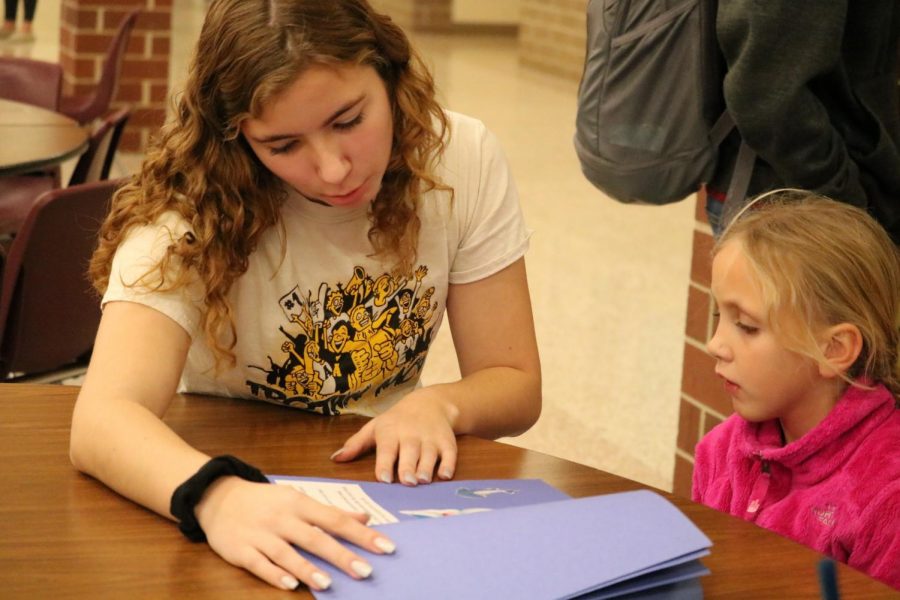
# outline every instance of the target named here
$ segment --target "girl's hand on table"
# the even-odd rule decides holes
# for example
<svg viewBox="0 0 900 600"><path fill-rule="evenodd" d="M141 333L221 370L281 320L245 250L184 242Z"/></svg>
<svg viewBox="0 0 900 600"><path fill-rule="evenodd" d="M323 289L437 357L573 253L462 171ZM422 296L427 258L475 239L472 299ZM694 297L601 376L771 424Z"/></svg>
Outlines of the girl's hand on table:
<svg viewBox="0 0 900 600"><path fill-rule="evenodd" d="M353 460L374 447L376 451L375 476L377 480L387 483L392 483L395 467L400 483L413 486L422 483L430 483L437 468L437 476L443 479L451 479L455 471L457 458L457 448L454 424L459 412L455 406L443 400L429 388L420 388L407 395L382 415L373 418L345 442L342 448L332 455L332 459L340 463Z"/></svg>
<svg viewBox="0 0 900 600"><path fill-rule="evenodd" d="M367 560L334 539L340 538L376 554L392 553L395 545L380 532L364 526L369 517L363 513L352 513L322 504L287 486L248 482L236 477L223 477L212 484L196 508L195 513L211 548L229 563L246 569L271 585L283 589L296 589L301 582L316 590L327 589L332 582L329 576L297 552L294 545L331 563L355 579L367 578L372 569Z"/></svg>

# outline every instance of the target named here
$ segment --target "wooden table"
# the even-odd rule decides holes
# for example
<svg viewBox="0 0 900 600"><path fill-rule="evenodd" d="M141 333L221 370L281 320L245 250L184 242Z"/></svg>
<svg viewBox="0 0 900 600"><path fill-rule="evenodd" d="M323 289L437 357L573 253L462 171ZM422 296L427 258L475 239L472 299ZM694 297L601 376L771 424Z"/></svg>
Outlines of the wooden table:
<svg viewBox="0 0 900 600"><path fill-rule="evenodd" d="M0 383L0 553L0 594L3 598L72 597L105 598L278 598L292 594L269 587L248 573L226 564L204 545L187 542L172 523L120 497L96 481L73 470L68 460L69 423L77 387ZM326 459L364 420L353 417L327 418L256 402L192 396L176 398L165 420L190 443L212 455L232 453L272 474L292 474L366 480L373 477L373 457L340 466ZM714 541L711 555L702 559L713 573L702 579L706 598L820 598L815 570L820 554L750 524L680 498L668 496ZM645 486L620 477L536 452L470 437L460 438L457 479L540 478L576 497L638 489ZM897 592L842 564L837 569L843 598L897 598Z"/></svg>
<svg viewBox="0 0 900 600"><path fill-rule="evenodd" d="M49 110L26 104L0 98L0 176L10 175L42 170L78 156L86 150L88 144L89 131L67 116Z"/></svg>

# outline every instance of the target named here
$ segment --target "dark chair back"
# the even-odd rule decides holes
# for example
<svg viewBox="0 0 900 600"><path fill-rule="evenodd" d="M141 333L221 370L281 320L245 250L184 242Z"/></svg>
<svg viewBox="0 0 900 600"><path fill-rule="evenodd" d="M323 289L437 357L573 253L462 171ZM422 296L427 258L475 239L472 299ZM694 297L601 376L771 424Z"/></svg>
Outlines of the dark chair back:
<svg viewBox="0 0 900 600"><path fill-rule="evenodd" d="M79 158L68 182L69 186L108 179L121 134L131 113L130 106L118 110L99 123L90 136L87 150ZM0 177L0 234L15 234L22 226L33 204L42 193L58 187L56 174L52 173L35 174Z"/></svg>
<svg viewBox="0 0 900 600"><path fill-rule="evenodd" d="M59 111L74 119L83 125L91 122L95 119L106 113L109 109L117 87L124 55L133 29L136 21L141 12L141 8L136 8L125 16L109 46L103 64L101 75L93 94L86 96L63 96L60 101Z"/></svg>
<svg viewBox="0 0 900 600"><path fill-rule="evenodd" d="M32 207L22 227L13 240L4 264L0 297L0 370L5 375L15 374L35 375L74 363L88 355L92 347L100 317L99 300L88 280L86 273L88 263L96 244L97 233L115 189L125 180L108 180L55 190L43 194Z"/></svg>
<svg viewBox="0 0 900 600"><path fill-rule="evenodd" d="M68 186L107 179L109 174L122 132L132 111L131 107L125 107L117 110L105 118L92 132L87 150L80 156L69 180Z"/></svg>
<svg viewBox="0 0 900 600"><path fill-rule="evenodd" d="M6 99L25 103L55 111L59 109L62 84L62 68L58 63L54 63L15 57L0 57L0 97Z"/></svg>

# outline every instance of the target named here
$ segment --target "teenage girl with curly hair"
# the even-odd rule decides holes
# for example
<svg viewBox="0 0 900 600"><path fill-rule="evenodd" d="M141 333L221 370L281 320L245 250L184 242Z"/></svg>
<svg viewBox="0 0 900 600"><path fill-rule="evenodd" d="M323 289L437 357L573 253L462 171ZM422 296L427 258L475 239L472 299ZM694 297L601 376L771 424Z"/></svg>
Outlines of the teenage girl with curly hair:
<svg viewBox="0 0 900 600"><path fill-rule="evenodd" d="M519 434L533 424L540 413L540 370L524 264L528 237L506 161L497 141L480 121L442 109L435 100L433 80L401 29L362 0L215 0L210 6L184 92L137 175L116 194L91 265L91 275L103 298L104 311L91 361L73 416L71 454L74 465L132 500L176 521L191 539L204 539L226 560L281 588L328 588L330 577L292 549L293 544L320 556L355 577L366 577L372 569L362 555L333 540L340 537L369 552L392 552L390 539L363 525L366 517L327 508L289 489L263 483L262 473L231 456L212 459L183 441L160 420L177 391L263 400L330 415L353 413L373 417L331 457L344 462L375 448L375 478L415 485L454 476L457 434L493 437ZM462 372L459 381L422 387L418 381L427 351L446 310Z"/></svg>

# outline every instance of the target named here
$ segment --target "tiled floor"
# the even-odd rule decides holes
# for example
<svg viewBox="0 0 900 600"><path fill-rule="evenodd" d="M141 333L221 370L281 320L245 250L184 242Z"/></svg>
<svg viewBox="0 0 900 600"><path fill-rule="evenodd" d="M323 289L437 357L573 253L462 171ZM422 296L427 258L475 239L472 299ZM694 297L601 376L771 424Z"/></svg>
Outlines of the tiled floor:
<svg viewBox="0 0 900 600"><path fill-rule="evenodd" d="M677 426L683 335L694 206L693 200L662 208L618 205L593 189L582 176L571 144L577 83L534 72L518 64L514 37L414 34L414 39L434 71L442 99L449 108L481 118L503 141L518 185L526 218L534 233L527 261L544 374L544 411L536 427L510 442L601 468L669 490ZM175 5L172 81L180 82L203 15L205 0L179 0ZM38 41L30 47L0 46L0 52L54 60L58 49L57 29L60 0L41 0L36 21ZM424 375L427 381L447 380L458 374L449 334L445 327L435 346ZM139 165L139 157L123 156L116 166L122 172Z"/></svg>

